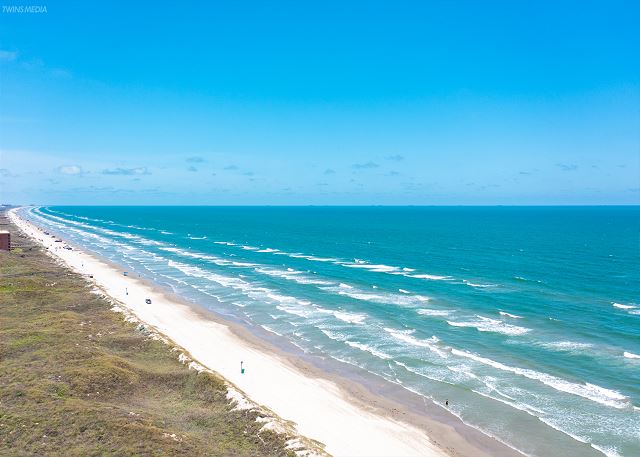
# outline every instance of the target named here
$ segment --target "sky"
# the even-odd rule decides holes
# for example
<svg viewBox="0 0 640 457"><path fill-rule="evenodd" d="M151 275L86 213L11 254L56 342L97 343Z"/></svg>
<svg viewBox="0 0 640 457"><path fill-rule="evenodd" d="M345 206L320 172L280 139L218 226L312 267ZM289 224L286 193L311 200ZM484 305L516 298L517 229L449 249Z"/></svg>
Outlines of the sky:
<svg viewBox="0 0 640 457"><path fill-rule="evenodd" d="M602 1L278 1L152 2L39 0L40 12L20 12L9 7L25 3L4 1L0 15L0 203L66 205L537 205L640 204L640 2Z"/></svg>

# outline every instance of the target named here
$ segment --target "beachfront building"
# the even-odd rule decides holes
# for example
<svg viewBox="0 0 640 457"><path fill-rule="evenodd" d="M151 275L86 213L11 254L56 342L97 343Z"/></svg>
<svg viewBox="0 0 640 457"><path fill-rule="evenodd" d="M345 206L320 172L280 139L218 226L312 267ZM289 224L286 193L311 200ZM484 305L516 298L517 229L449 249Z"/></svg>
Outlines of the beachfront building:
<svg viewBox="0 0 640 457"><path fill-rule="evenodd" d="M6 231L0 231L0 250L10 250L10 232Z"/></svg>

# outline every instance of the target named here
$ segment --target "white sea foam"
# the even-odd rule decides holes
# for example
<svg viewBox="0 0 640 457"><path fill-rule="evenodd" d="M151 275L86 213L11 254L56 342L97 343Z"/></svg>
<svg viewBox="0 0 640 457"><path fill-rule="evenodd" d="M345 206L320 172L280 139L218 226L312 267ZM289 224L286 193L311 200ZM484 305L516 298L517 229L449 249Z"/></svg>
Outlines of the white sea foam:
<svg viewBox="0 0 640 457"><path fill-rule="evenodd" d="M410 294L410 292L404 289L398 289L399 292L406 294Z"/></svg>
<svg viewBox="0 0 640 457"><path fill-rule="evenodd" d="M259 264L247 262L243 262L231 261L231 263L233 266L240 267L254 267L258 265Z"/></svg>
<svg viewBox="0 0 640 457"><path fill-rule="evenodd" d="M347 338L343 335L339 333L332 331L329 329L321 327L318 327L321 332L331 339L335 341L339 341L344 342Z"/></svg>
<svg viewBox="0 0 640 457"><path fill-rule="evenodd" d="M207 239L207 236L198 237L194 236L188 236L189 239L194 240L202 240Z"/></svg>
<svg viewBox="0 0 640 457"><path fill-rule="evenodd" d="M388 304L411 307L419 305L429 301L429 298L421 295L414 295L387 293L384 292L372 293L355 288L351 286L346 287L344 284L338 287L323 287L323 289L332 292L358 300L378 303L383 304Z"/></svg>
<svg viewBox="0 0 640 457"><path fill-rule="evenodd" d="M284 335L280 333L269 327L265 325L261 325L262 328L269 332L282 337Z"/></svg>
<svg viewBox="0 0 640 457"><path fill-rule="evenodd" d="M277 305L276 308L287 313L295 315L300 317L307 318L313 314L313 310L307 309L298 305L283 304L281 305Z"/></svg>
<svg viewBox="0 0 640 457"><path fill-rule="evenodd" d="M180 256L202 260L213 263L220 266L227 266L231 265L242 266L252 266L255 264L245 264L245 265L215 256L194 252L179 248L173 247L160 247L159 249L164 251L171 252Z"/></svg>
<svg viewBox="0 0 640 457"><path fill-rule="evenodd" d="M593 344L577 342L569 341L556 341L554 342L541 343L540 346L550 349L559 351L568 352L584 352L585 350L589 350L593 348Z"/></svg>
<svg viewBox="0 0 640 457"><path fill-rule="evenodd" d="M364 269L375 272L389 273L390 272L396 272L400 271L400 268L393 266L386 265L382 264L355 263L341 263L342 266L351 268Z"/></svg>
<svg viewBox="0 0 640 457"><path fill-rule="evenodd" d="M330 310L319 308L318 310L322 312L326 312L332 314L338 319L348 323L355 324L362 324L367 317L365 314L351 313L343 311L335 310Z"/></svg>
<svg viewBox="0 0 640 457"><path fill-rule="evenodd" d="M344 283L340 283L339 286L339 287L347 289L353 289L353 286L348 285Z"/></svg>
<svg viewBox="0 0 640 457"><path fill-rule="evenodd" d="M377 357L381 359L387 360L392 358L392 357L380 351L375 348L368 345L357 342L347 340L345 343L350 346L358 349L365 352L368 352Z"/></svg>
<svg viewBox="0 0 640 457"><path fill-rule="evenodd" d="M358 300L378 302L384 302L384 298L382 295L372 294L364 292L351 292L347 290L340 290L337 292L341 295L347 296ZM325 288L328 290L331 288Z"/></svg>
<svg viewBox="0 0 640 457"><path fill-rule="evenodd" d="M467 280L463 280L463 283L471 287L478 288L487 288L496 287L496 285L494 284L486 284L474 283Z"/></svg>
<svg viewBox="0 0 640 457"><path fill-rule="evenodd" d="M278 277L301 284L324 285L330 285L334 283L324 280L318 279L305 275L303 272L294 270L289 268L286 270L282 270L264 267L259 267L254 270L259 273L274 277Z"/></svg>
<svg viewBox="0 0 640 457"><path fill-rule="evenodd" d="M559 391L576 395L604 405L620 409L627 408L630 404L630 399L617 391L608 389L589 383L580 384L568 381L549 374L540 372L533 370L510 366L478 355L470 352L451 348L451 352L455 355L467 358L503 371L510 372L534 380L538 381L554 389Z"/></svg>
<svg viewBox="0 0 640 457"><path fill-rule="evenodd" d="M612 303L613 307L626 310L636 308L636 305L628 305L616 303Z"/></svg>
<svg viewBox="0 0 640 457"><path fill-rule="evenodd" d="M239 278L228 277L210 272L197 267L170 260L168 260L167 265L180 271L188 276L195 277L212 281L226 287L230 287L238 290L247 291L251 289L251 285Z"/></svg>
<svg viewBox="0 0 640 457"><path fill-rule="evenodd" d="M414 274L412 275L407 275L405 276L419 279L436 280L450 280L453 278L449 276L445 276L426 274Z"/></svg>
<svg viewBox="0 0 640 457"><path fill-rule="evenodd" d="M51 218L62 222L62 227L69 227L69 224L89 230L96 231L110 236L128 239L140 244L150 246L169 246L165 243L149 239L127 232L120 232L100 227L74 221L47 214L41 213L42 214L41 218L50 223L52 222L46 218ZM112 225L117 225L127 227L120 224L113 223ZM85 232L86 234L91 232Z"/></svg>
<svg viewBox="0 0 640 457"><path fill-rule="evenodd" d="M545 424L556 430L569 436L575 440L582 443L589 444L589 441L587 437L579 436L575 434L570 432L563 428L557 425L551 420L547 419L543 416L539 416L538 419Z"/></svg>
<svg viewBox="0 0 640 457"><path fill-rule="evenodd" d="M522 316L515 315L507 312L501 311L500 310L499 314L504 316L517 319L522 318Z"/></svg>
<svg viewBox="0 0 640 457"><path fill-rule="evenodd" d="M444 310L440 310L428 309L422 308L415 311L419 314L424 315L440 317L445 317L450 315L452 311Z"/></svg>
<svg viewBox="0 0 640 457"><path fill-rule="evenodd" d="M402 367L406 370L413 373L423 377L428 377L404 363L396 360L392 361L397 365ZM418 391L412 390L412 392L422 395ZM398 380L397 381L402 385L402 381ZM407 389L410 390L412 389Z"/></svg>
<svg viewBox="0 0 640 457"><path fill-rule="evenodd" d="M613 446L600 446L592 443L589 445L595 449L603 453L608 457L623 457L622 455L618 453L617 449Z"/></svg>
<svg viewBox="0 0 640 457"><path fill-rule="evenodd" d="M520 281L531 282L542 283L542 281L540 280L531 279L520 276L515 276L514 279L516 279Z"/></svg>
<svg viewBox="0 0 640 457"><path fill-rule="evenodd" d="M300 253L289 253L283 252L282 255L286 255L292 258L300 258L312 261L325 262L335 262L339 259L329 258L325 258L302 254Z"/></svg>
<svg viewBox="0 0 640 457"><path fill-rule="evenodd" d="M409 274L417 270L407 267L400 267L383 264L377 264L361 259L354 258L352 262L330 257L322 257L300 253L292 253L273 248L264 248L262 249L246 245L238 245L231 242L221 241L217 241L213 243L231 246L236 246L246 250L250 250L265 253L270 253L276 255L284 255L293 258L321 262L330 262L348 268L362 269L375 272L412 277L420 279L437 280L452 280L453 278L449 276L442 276L427 274ZM479 287L485 287L485 285L473 285Z"/></svg>
<svg viewBox="0 0 640 457"><path fill-rule="evenodd" d="M640 355L625 351L623 354L625 358L634 359L640 359Z"/></svg>
<svg viewBox="0 0 640 457"><path fill-rule="evenodd" d="M448 358L448 353L436 345L440 341L435 335L427 339L419 339L413 336L416 331L412 329L408 330L400 330L389 328L384 328L385 331L398 340L413 346L426 348L443 358Z"/></svg>
<svg viewBox="0 0 640 457"><path fill-rule="evenodd" d="M198 267L192 266L169 260L168 265L177 269L190 276L202 278L211 281L215 282L225 287L229 287L240 291L251 298L261 301L266 301L275 302L278 310L300 317L307 318L311 317L320 313L331 314L336 318L345 322L353 324L360 324L366 319L367 315L359 313L352 313L340 310L330 310L317 306L306 300L302 300L294 297L281 294L265 287L257 287L239 278L228 277L214 273L206 271Z"/></svg>
<svg viewBox="0 0 640 457"><path fill-rule="evenodd" d="M327 258L312 256L305 256L304 258L308 259L306 260L321 262L334 262L338 261L338 259L332 258Z"/></svg>
<svg viewBox="0 0 640 457"><path fill-rule="evenodd" d="M531 329L506 323L500 320L490 318L476 315L477 320L463 322L455 321L447 321L448 324L455 327L464 327L475 328L479 331L484 332L491 332L514 336L522 335L529 332Z"/></svg>

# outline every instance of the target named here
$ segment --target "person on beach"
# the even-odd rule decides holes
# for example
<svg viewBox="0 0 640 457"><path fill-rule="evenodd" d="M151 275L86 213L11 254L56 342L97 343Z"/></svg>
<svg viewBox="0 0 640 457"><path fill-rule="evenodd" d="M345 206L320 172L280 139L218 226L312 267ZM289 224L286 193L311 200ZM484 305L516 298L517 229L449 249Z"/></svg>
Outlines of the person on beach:
<svg viewBox="0 0 640 457"><path fill-rule="evenodd" d="M449 406L449 402L447 398L445 401L445 406L448 407Z"/></svg>

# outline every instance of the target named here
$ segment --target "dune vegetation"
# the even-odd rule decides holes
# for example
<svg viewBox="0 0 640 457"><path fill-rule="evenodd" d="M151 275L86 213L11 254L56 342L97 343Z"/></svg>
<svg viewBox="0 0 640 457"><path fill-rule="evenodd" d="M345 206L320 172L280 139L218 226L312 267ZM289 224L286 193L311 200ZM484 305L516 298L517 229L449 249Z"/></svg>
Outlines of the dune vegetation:
<svg viewBox="0 0 640 457"><path fill-rule="evenodd" d="M285 447L285 437L261 428L256 411L234 410L226 396L227 390L223 380L214 374L189 370L166 344L148 337L143 327L125 321L122 315L111 311L109 301L91 292L92 286L83 278L58 264L9 225L16 248L10 252L0 251L0 400L0 455L199 455L270 456L295 455Z"/></svg>

